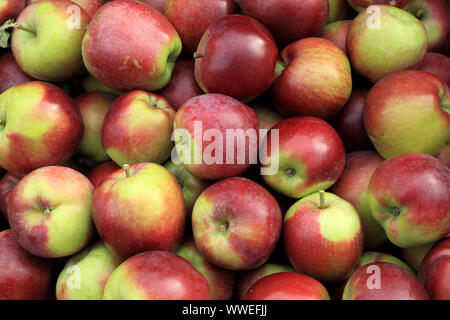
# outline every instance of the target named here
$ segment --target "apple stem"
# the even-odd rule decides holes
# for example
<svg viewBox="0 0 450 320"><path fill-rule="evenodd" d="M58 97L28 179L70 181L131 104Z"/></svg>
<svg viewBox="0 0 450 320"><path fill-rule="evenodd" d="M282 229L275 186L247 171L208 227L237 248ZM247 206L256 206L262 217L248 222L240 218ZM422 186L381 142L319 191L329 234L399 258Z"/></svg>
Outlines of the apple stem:
<svg viewBox="0 0 450 320"><path fill-rule="evenodd" d="M125 173L127 178L131 177L130 170L130 166L128 164L124 164L122 167L125 171Z"/></svg>
<svg viewBox="0 0 450 320"><path fill-rule="evenodd" d="M11 21L4 24L0 27L1 30L7 30L5 29L15 28L24 31L29 32L35 35L37 33L32 30L21 25L16 22L11 22L14 20L11 20Z"/></svg>
<svg viewBox="0 0 450 320"><path fill-rule="evenodd" d="M49 215L51 211L47 208L46 208L44 212L44 215Z"/></svg>
<svg viewBox="0 0 450 320"><path fill-rule="evenodd" d="M325 199L325 192L324 190L320 190L319 193L320 201L319 205L319 209L324 209L326 208Z"/></svg>

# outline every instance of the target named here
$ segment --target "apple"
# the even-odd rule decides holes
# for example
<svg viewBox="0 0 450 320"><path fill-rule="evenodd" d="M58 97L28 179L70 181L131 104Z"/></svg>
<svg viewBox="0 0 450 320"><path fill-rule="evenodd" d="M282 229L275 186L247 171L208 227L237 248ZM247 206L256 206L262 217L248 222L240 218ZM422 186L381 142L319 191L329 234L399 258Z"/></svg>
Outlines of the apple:
<svg viewBox="0 0 450 320"><path fill-rule="evenodd" d="M361 11L353 21L348 33L347 40L347 50L353 69L373 82L376 82L388 75L397 71L415 67L421 62L428 48L427 33L422 23L411 14L401 9L392 6L376 5Z"/></svg>
<svg viewBox="0 0 450 320"><path fill-rule="evenodd" d="M357 269L349 279L345 287L343 295L343 300L429 300L430 298L426 290L414 276L403 268L391 263L383 262L378 262L365 265Z"/></svg>
<svg viewBox="0 0 450 320"><path fill-rule="evenodd" d="M23 9L24 9L25 5L25 0L3 0L1 1L0 2L0 25L2 25L8 20L12 18L16 18Z"/></svg>
<svg viewBox="0 0 450 320"><path fill-rule="evenodd" d="M192 175L205 180L216 180L241 174L249 167L250 163L257 162L254 158L257 148L259 123L258 118L254 110L233 98L222 94L206 94L192 98L183 104L176 114L174 122L174 134L176 150L181 159L184 166Z"/></svg>
<svg viewBox="0 0 450 320"><path fill-rule="evenodd" d="M105 245L101 240L97 242L70 258L59 275L56 286L56 296L58 300L102 300L105 286L112 272L119 266L121 262Z"/></svg>
<svg viewBox="0 0 450 320"><path fill-rule="evenodd" d="M243 300L330 300L329 294L324 286L320 282L313 278L306 275L300 274L293 272L282 272L269 275L259 280L251 286Z"/></svg>
<svg viewBox="0 0 450 320"><path fill-rule="evenodd" d="M105 180L107 180L110 175L120 169L120 167L112 161L108 161L101 164L97 166L89 172L88 176L87 176L93 185L95 189L99 187Z"/></svg>
<svg viewBox="0 0 450 320"><path fill-rule="evenodd" d="M434 243L430 243L422 245L413 247L406 248L402 248L401 251L402 258L408 263L408 265L416 271L419 271L420 266L422 262L426 255L430 250L433 247Z"/></svg>
<svg viewBox="0 0 450 320"><path fill-rule="evenodd" d="M134 90L116 99L109 109L104 120L101 132L101 143L108 156L116 163L121 166L125 164L133 164L145 162L151 162L160 164L166 161L170 155L173 145L171 138L173 127L173 121L176 113L166 99L158 95L140 90Z"/></svg>
<svg viewBox="0 0 450 320"><path fill-rule="evenodd" d="M11 230L0 231L0 300L44 300L50 298L50 291L52 275L52 264L50 260L40 258L29 253L20 246L15 239Z"/></svg>
<svg viewBox="0 0 450 320"><path fill-rule="evenodd" d="M117 97L123 94L122 92L116 91L109 88L99 82L100 81L90 74L86 74L81 80L81 85L84 91L87 93L98 91L116 95Z"/></svg>
<svg viewBox="0 0 450 320"><path fill-rule="evenodd" d="M270 99L267 99L267 97L263 97L255 100L249 103L249 106L253 108L257 115L259 120L259 125L260 129L264 129L268 131L269 130L285 118L280 114L277 111L274 107L270 102ZM264 137L260 137L261 141Z"/></svg>
<svg viewBox="0 0 450 320"><path fill-rule="evenodd" d="M274 190L284 195L294 198L300 198L323 189L327 189L337 181L344 169L345 163L345 152L343 144L335 130L327 123L319 118L311 117L294 117L282 121L272 128L267 135L267 160L262 166L266 168L275 167L274 163L278 164L278 169L275 173L261 176L265 182ZM277 149L272 150L273 146L272 138L279 145Z"/></svg>
<svg viewBox="0 0 450 320"><path fill-rule="evenodd" d="M138 0L138 1L149 5L153 7L162 13L164 13L164 9L166 2L166 0Z"/></svg>
<svg viewBox="0 0 450 320"><path fill-rule="evenodd" d="M236 298L239 300L243 300L249 289L259 280L263 278L272 274L283 272L294 272L294 270L291 266L275 263L266 263L266 264L251 270L243 272L240 275L237 282Z"/></svg>
<svg viewBox="0 0 450 320"><path fill-rule="evenodd" d="M33 79L25 73L23 71L17 64L12 53L9 52L4 54L0 58L0 94L12 87L16 85L21 84L25 82L33 81Z"/></svg>
<svg viewBox="0 0 450 320"><path fill-rule="evenodd" d="M410 0L347 0L348 2L355 10L359 12L370 6L375 5L387 5L394 6L399 8L403 8Z"/></svg>
<svg viewBox="0 0 450 320"><path fill-rule="evenodd" d="M383 227L390 241L397 246L404 248L427 244L441 239L450 232L450 192L450 170L437 159L429 155L418 153L406 153L384 161L374 172L369 184L369 198L370 208L373 216Z"/></svg>
<svg viewBox="0 0 450 320"><path fill-rule="evenodd" d="M283 238L286 255L297 272L314 277L315 279L330 282L339 282L347 279L356 266L362 253L364 242L364 235L360 219L354 207L348 202L331 193L326 193L322 191L312 194L299 200L289 209L284 218Z"/></svg>
<svg viewBox="0 0 450 320"><path fill-rule="evenodd" d="M277 75L272 92L272 100L281 113L287 116L315 116L327 120L333 118L345 104L350 96L352 89L352 80L349 60L343 51L330 41L326 39L313 37L297 41L283 49L276 70Z"/></svg>
<svg viewBox="0 0 450 320"><path fill-rule="evenodd" d="M89 15L81 9L75 14L70 6L75 6L73 2L68 0L42 0L26 6L17 19L11 38L11 48L18 65L29 75L36 79L48 81L63 81L85 72L81 52L81 45L85 29L90 19Z"/></svg>
<svg viewBox="0 0 450 320"><path fill-rule="evenodd" d="M352 20L341 20L337 21L327 24L325 27L321 37L331 41L336 45L343 51L347 54L347 38L348 32L352 23Z"/></svg>
<svg viewBox="0 0 450 320"><path fill-rule="evenodd" d="M253 18L241 15L228 15L217 20L209 26L202 38L194 55L195 61L195 77L199 85L205 93L220 93L228 95L242 101L249 101L259 96L270 88L274 79L274 72L278 54L278 49L272 35L263 25Z"/></svg>
<svg viewBox="0 0 450 320"><path fill-rule="evenodd" d="M68 161L82 137L83 133L83 124L80 112L70 97L59 88L49 83L35 81L21 84L7 90L0 95L0 129L2 133L0 140L0 167L15 173L26 173L41 167L51 165L59 165Z"/></svg>
<svg viewBox="0 0 450 320"><path fill-rule="evenodd" d="M199 87L195 79L194 72L194 61L190 59L179 59L175 64L170 82L165 88L157 93L162 96L167 99L167 100L174 109L177 110L186 102L190 99L196 96L203 94L203 90Z"/></svg>
<svg viewBox="0 0 450 320"><path fill-rule="evenodd" d="M441 149L436 156L441 162L449 168L450 168L450 140L447 140L447 141L443 147Z"/></svg>
<svg viewBox="0 0 450 320"><path fill-rule="evenodd" d="M331 23L336 21L349 19L354 17L355 13L353 9L349 4L347 0L329 0L329 14L328 18L327 23Z"/></svg>
<svg viewBox="0 0 450 320"><path fill-rule="evenodd" d="M164 9L164 13L167 18L174 26L181 38L183 46L183 51L187 54L193 54L196 50L200 40L208 27L214 22L220 18L234 13L236 10L236 4L231 0L167 0Z"/></svg>
<svg viewBox="0 0 450 320"><path fill-rule="evenodd" d="M328 0L308 0L304 1L292 0L241 0L240 5L242 13L250 16L258 20L268 28L274 36L279 44L283 46L305 37L318 36L322 33L324 27L327 22L329 14L329 7Z"/></svg>
<svg viewBox="0 0 450 320"><path fill-rule="evenodd" d="M182 240L186 220L184 198L180 187L174 176L166 169L158 164L150 163L140 163L130 166L124 164L124 170L119 170L110 175L95 191L92 206L93 219L98 232L101 237L105 242L108 248L121 258L126 259L138 253L151 250L164 250L169 251L177 249Z"/></svg>
<svg viewBox="0 0 450 320"><path fill-rule="evenodd" d="M411 13L421 21L427 31L428 39L428 50L446 53L450 48L450 3L446 0L411 0L403 9Z"/></svg>
<svg viewBox="0 0 450 320"><path fill-rule="evenodd" d="M78 5L91 17L93 16L98 9L99 8L103 5L104 1L102 0L70 0L73 2ZM25 0L29 3L31 3L39 1L40 0Z"/></svg>
<svg viewBox="0 0 450 320"><path fill-rule="evenodd" d="M204 276L199 272L185 259L171 252L155 251L148 251L136 255L123 262L119 267L114 270L107 283L104 292L104 300L209 300L210 298L208 283Z"/></svg>
<svg viewBox="0 0 450 320"><path fill-rule="evenodd" d="M361 267L370 264L378 262L385 262L394 264L404 269L409 272L413 275L415 276L416 275L414 271L404 262L398 258L392 255L384 253L369 251L365 252L364 251L360 258L358 263L358 267Z"/></svg>
<svg viewBox="0 0 450 320"><path fill-rule="evenodd" d="M76 150L80 158L80 162L86 165L93 165L107 161L109 157L103 148L101 142L101 131L103 122L109 108L115 99L114 95L101 92L93 92L85 94L74 99L75 103L79 108L84 125L84 134Z"/></svg>
<svg viewBox="0 0 450 320"><path fill-rule="evenodd" d="M258 184L248 179L239 177L233 177L218 182L207 188L200 196L195 203L192 214L192 226L195 243L200 252L211 262L216 265L231 270L247 270L255 268L265 263L273 252L280 236L282 221L281 211L276 200L268 191Z"/></svg>
<svg viewBox="0 0 450 320"><path fill-rule="evenodd" d="M420 281L422 282L433 300L450 300L450 237L446 237L435 245L433 247L426 255L420 267L418 276Z"/></svg>
<svg viewBox="0 0 450 320"><path fill-rule="evenodd" d="M365 247L370 249L380 247L386 244L388 240L385 234L384 230L378 222L372 215L370 208L368 196L368 188L370 179L374 171L384 160L374 151L357 151L347 154L345 169L337 182L331 187L330 191L353 205L357 211L361 219L365 238Z"/></svg>
<svg viewBox="0 0 450 320"><path fill-rule="evenodd" d="M181 41L175 29L165 17L156 9L140 2L127 0L109 2L101 7L93 17L83 38L82 47L83 60L88 71L104 85L116 91L127 91L139 89L150 91L161 89L169 82L174 64L181 51Z"/></svg>
<svg viewBox="0 0 450 320"><path fill-rule="evenodd" d="M430 73L436 76L442 80L450 88L450 58L445 55L438 53L428 52L420 64L418 70Z"/></svg>
<svg viewBox="0 0 450 320"><path fill-rule="evenodd" d="M428 73L414 70L405 70L388 76L377 83L370 91L366 99L366 105L364 113L364 124L370 139L380 155L387 159L397 155L412 152L418 152L436 155L450 137L450 90L440 79Z"/></svg>
<svg viewBox="0 0 450 320"><path fill-rule="evenodd" d="M13 189L17 184L23 177L23 176L24 175L7 172L0 180L0 209L2 212L6 220L8 220L8 207L11 194L11 192Z"/></svg>
<svg viewBox="0 0 450 320"><path fill-rule="evenodd" d="M47 258L57 258L71 255L83 249L89 242L94 232L92 220L91 207L94 188L88 179L80 173L68 167L56 166L49 166L37 169L25 176L16 186L11 193L9 201L8 211L9 221L15 238L24 249L35 255Z"/></svg>
<svg viewBox="0 0 450 320"><path fill-rule="evenodd" d="M183 242L176 252L176 254L184 258L192 264L196 270L200 272L205 277L208 282L211 299L216 300L229 300L232 296L236 277L234 272L229 270L223 269L212 264L203 256L197 248L193 239L190 235Z"/></svg>

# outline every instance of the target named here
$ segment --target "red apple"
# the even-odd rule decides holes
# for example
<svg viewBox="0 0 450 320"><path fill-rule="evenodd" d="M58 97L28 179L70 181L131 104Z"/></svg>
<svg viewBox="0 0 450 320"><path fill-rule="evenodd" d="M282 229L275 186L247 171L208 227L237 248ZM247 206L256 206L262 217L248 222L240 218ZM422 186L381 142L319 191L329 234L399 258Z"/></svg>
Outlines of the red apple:
<svg viewBox="0 0 450 320"><path fill-rule="evenodd" d="M280 236L282 220L281 211L274 197L264 188L248 179L239 177L225 179L216 183L205 190L196 201L192 215L192 223L194 239L197 247L204 256L213 263L221 267L233 270L246 270L258 267L267 261L274 249Z"/></svg>
<svg viewBox="0 0 450 320"><path fill-rule="evenodd" d="M50 260L43 259L33 255L24 250L17 242L14 238L11 230L0 231L0 300L34 300L49 299L51 290L52 265Z"/></svg>
<svg viewBox="0 0 450 320"><path fill-rule="evenodd" d="M0 57L0 94L10 88L14 86L26 82L34 80L29 76L20 68L16 62L12 53L8 52Z"/></svg>
<svg viewBox="0 0 450 320"><path fill-rule="evenodd" d="M80 6L91 18L99 8L103 5L104 1L105 0L70 0ZM27 4L35 2L40 0L26 0Z"/></svg>
<svg viewBox="0 0 450 320"><path fill-rule="evenodd" d="M19 174L9 173L8 171L0 180L0 208L6 220L8 220L8 213L7 211L12 190L23 177L23 175Z"/></svg>
<svg viewBox="0 0 450 320"><path fill-rule="evenodd" d="M282 51L280 60L277 65L277 78L272 89L272 100L281 113L287 116L314 116L329 120L335 116L347 101L351 94L352 86L350 63L345 53L329 40L321 38L307 38L291 44Z"/></svg>
<svg viewBox="0 0 450 320"><path fill-rule="evenodd" d="M436 156L441 162L449 168L450 168L450 140L448 140L444 146L441 149Z"/></svg>
<svg viewBox="0 0 450 320"><path fill-rule="evenodd" d="M153 7L162 13L164 13L164 9L166 2L166 0L138 0L138 1L149 5Z"/></svg>
<svg viewBox="0 0 450 320"><path fill-rule="evenodd" d="M267 276L257 281L248 291L244 299L245 300L330 300L329 294L324 286L318 281L311 277L293 272L282 272Z"/></svg>
<svg viewBox="0 0 450 320"><path fill-rule="evenodd" d="M372 5L386 5L395 6L401 8L403 8L410 0L347 0L350 5L356 10L359 12L368 7Z"/></svg>
<svg viewBox="0 0 450 320"><path fill-rule="evenodd" d="M327 22L329 13L329 7L328 0L304 0L300 1L296 0L240 0L241 11L245 14L253 17L265 25L272 33L280 45L286 45L302 38L313 36L319 36L322 32L324 27Z"/></svg>
<svg viewBox="0 0 450 320"><path fill-rule="evenodd" d="M321 37L329 40L338 46L342 51L347 52L347 47L346 43L347 39L347 35L352 22L352 20L341 20L326 25L323 32Z"/></svg>
<svg viewBox="0 0 450 320"><path fill-rule="evenodd" d="M278 53L278 49L271 34L264 26L254 19L243 15L230 15L217 20L209 26L202 38L195 54L195 77L200 87L207 93L222 93L243 101L248 101L260 95L270 88L274 79L274 72Z"/></svg>
<svg viewBox="0 0 450 320"><path fill-rule="evenodd" d="M0 25L2 25L8 20L14 18L16 18L23 9L24 9L25 5L25 0L2 0L0 3Z"/></svg>
<svg viewBox="0 0 450 320"><path fill-rule="evenodd" d="M450 88L450 59L448 56L438 53L428 52L420 64L418 70L430 73L436 76L442 80Z"/></svg>
<svg viewBox="0 0 450 320"><path fill-rule="evenodd" d="M120 169L120 167L112 161L108 161L97 166L93 169L92 169L88 175L88 179L90 180L94 187L94 188L98 188L105 180L107 180L110 175Z"/></svg>

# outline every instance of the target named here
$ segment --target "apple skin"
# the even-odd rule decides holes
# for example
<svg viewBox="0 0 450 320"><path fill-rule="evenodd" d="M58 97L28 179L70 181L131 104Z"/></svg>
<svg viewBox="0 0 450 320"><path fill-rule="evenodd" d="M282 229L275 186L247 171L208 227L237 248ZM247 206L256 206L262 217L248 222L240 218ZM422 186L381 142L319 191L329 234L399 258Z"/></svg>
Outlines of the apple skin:
<svg viewBox="0 0 450 320"><path fill-rule="evenodd" d="M239 300L243 300L249 289L259 280L263 278L272 274L283 272L294 272L294 270L291 266L274 263L267 263L259 267L242 273L241 273L239 277L237 282L236 297Z"/></svg>
<svg viewBox="0 0 450 320"><path fill-rule="evenodd" d="M50 298L50 293L52 274L52 264L50 260L40 258L29 253L23 249L15 239L11 230L0 231L0 300L44 300Z"/></svg>
<svg viewBox="0 0 450 320"><path fill-rule="evenodd" d="M365 251L361 256L358 263L358 268L363 266L366 265L378 262L382 262L391 263L396 265L404 269L409 272L414 276L416 276L416 275L415 271L410 268L407 264L398 258L389 254L377 252L369 251Z"/></svg>
<svg viewBox="0 0 450 320"><path fill-rule="evenodd" d="M8 213L7 211L11 194L11 192L13 189L23 177L24 175L7 172L0 180L0 209L2 212L6 220L8 220Z"/></svg>
<svg viewBox="0 0 450 320"><path fill-rule="evenodd" d="M329 14L327 22L329 24L337 21L349 19L353 18L356 14L356 13L353 9L349 4L347 0L329 0Z"/></svg>
<svg viewBox="0 0 450 320"><path fill-rule="evenodd" d="M450 89L450 58L445 55L438 53L428 52L420 64L418 70L430 73L441 79Z"/></svg>
<svg viewBox="0 0 450 320"><path fill-rule="evenodd" d="M333 118L345 104L350 96L352 89L352 80L349 60L343 51L330 41L326 39L313 37L300 40L291 44L282 50L276 72L277 76L272 91L272 99L275 105L284 116L315 116L327 120Z"/></svg>
<svg viewBox="0 0 450 320"><path fill-rule="evenodd" d="M346 284L343 295L343 300L430 300L429 295L425 289L420 283L412 274L401 267L391 263L383 262L379 262L366 265L359 268L355 271ZM372 279L377 276L376 272L371 269L379 270L380 288L369 289L367 284L372 283Z"/></svg>
<svg viewBox="0 0 450 320"><path fill-rule="evenodd" d="M106 244L108 248L121 258L126 259L138 253L150 250L162 250L171 251L176 249L182 241L186 218L184 198L180 187L174 176L166 169L160 165L152 163L142 163L129 166L129 174L124 170L118 170L112 174L95 190L92 207L94 222L99 234Z"/></svg>
<svg viewBox="0 0 450 320"><path fill-rule="evenodd" d="M24 9L25 5L25 0L2 0L0 6L0 25L2 25L8 20L12 18L16 18L23 9Z"/></svg>
<svg viewBox="0 0 450 320"><path fill-rule="evenodd" d="M173 145L171 141L171 136L173 128L173 122L176 112L170 105L166 99L158 95L140 90L136 90L128 93L115 100L109 109L104 120L101 132L101 142L104 149L111 159L116 163L121 166L125 164L133 164L145 162L151 162L160 164L166 161L170 156Z"/></svg>
<svg viewBox="0 0 450 320"><path fill-rule="evenodd" d="M11 38L11 48L17 62L23 71L32 77L36 79L48 81L61 81L69 79L82 73L85 71L82 58L81 49L81 45L85 29L91 19L85 11L81 9L79 16L80 28L68 28L67 24L72 18L72 13L69 9L75 3L68 0L42 0L28 5L20 14L16 22L21 25L35 31L38 37L30 36L30 32L15 28L12 33Z"/></svg>
<svg viewBox="0 0 450 320"><path fill-rule="evenodd" d="M379 5L361 11L353 21L348 33L347 40L347 51L354 70L374 83L392 73L406 69L413 68L419 64L427 51L428 44L426 31L422 23L409 13L401 9L391 6ZM374 14L378 11L371 11L378 9L379 16ZM378 20L379 26L376 25Z"/></svg>
<svg viewBox="0 0 450 320"><path fill-rule="evenodd" d="M408 248L403 248L401 249L401 253L402 257L407 264L416 271L418 272L421 264L426 255L431 249L433 247L434 243L430 243L422 245Z"/></svg>
<svg viewBox="0 0 450 320"><path fill-rule="evenodd" d="M410 0L347 0L350 5L354 9L359 12L372 5L385 5L394 6L399 8L403 8Z"/></svg>
<svg viewBox="0 0 450 320"><path fill-rule="evenodd" d="M162 13L164 13L164 9L166 2L166 0L138 0L138 1L149 5L153 7Z"/></svg>
<svg viewBox="0 0 450 320"><path fill-rule="evenodd" d="M167 99L167 100L175 110L178 110L181 106L183 104L193 97L203 94L203 90L199 87L195 79L194 70L194 61L191 59L182 59L177 61L174 67L171 79L168 85L162 90L157 93L162 96Z"/></svg>
<svg viewBox="0 0 450 320"><path fill-rule="evenodd" d="M337 182L330 188L330 192L338 196L352 204L357 211L361 219L365 238L365 248L371 249L380 247L387 243L388 240L383 229L378 222L372 215L370 208L368 196L368 188L369 182L374 171L384 160L374 151L357 151L347 154L345 169Z"/></svg>
<svg viewBox="0 0 450 320"><path fill-rule="evenodd" d="M108 161L97 166L89 172L88 176L87 176L93 185L95 189L99 187L110 175L120 169L120 167L112 161Z"/></svg>
<svg viewBox="0 0 450 320"><path fill-rule="evenodd" d="M83 59L88 71L104 85L116 91L127 91L140 89L150 91L158 90L166 86L170 79L175 61L181 52L181 41L175 29L165 17L156 9L148 5L135 1L124 0L109 2L101 7L96 13L88 27L83 39L82 46Z"/></svg>
<svg viewBox="0 0 450 320"><path fill-rule="evenodd" d="M328 188L336 182L344 169L345 163L345 152L343 144L335 130L326 122L318 118L310 117L295 117L284 120L273 127L267 136L267 163L262 166L269 168L275 160L279 158L279 169L274 175L262 175L263 180L274 190L284 195L297 199L320 190ZM279 140L279 151L272 151L272 138L274 130L278 130Z"/></svg>
<svg viewBox="0 0 450 320"><path fill-rule="evenodd" d="M164 12L165 15L175 28L180 36L183 46L183 50L186 54L191 55L195 52L203 35L209 26L217 20L227 15L233 14L236 10L236 4L231 0L167 0L165 5Z"/></svg>
<svg viewBox="0 0 450 320"><path fill-rule="evenodd" d="M329 13L329 7L328 0L306 0L302 1L292 0L240 0L240 7L243 14L250 16L256 19L266 26L274 36L280 46L284 46L302 38L313 36L319 36L322 32L324 27L327 22Z"/></svg>
<svg viewBox="0 0 450 320"><path fill-rule="evenodd" d="M101 240L97 242L70 258L59 275L56 286L56 296L58 300L102 300L104 288L112 272L119 266L121 262L105 245ZM79 277L79 285L77 288L74 277Z"/></svg>
<svg viewBox="0 0 450 320"><path fill-rule="evenodd" d="M93 92L85 94L74 99L75 103L79 108L84 125L84 133L76 151L80 156L81 163L92 166L93 165L104 162L110 159L103 148L101 142L101 131L103 122L109 108L115 99L114 95L101 92Z"/></svg>
<svg viewBox="0 0 450 320"><path fill-rule="evenodd" d="M59 165L68 161L80 141L83 134L83 124L80 112L70 97L59 88L49 83L35 81L21 84L7 90L0 95L0 108L2 128L2 134L0 140L0 167L15 173L26 173L41 167L51 165Z"/></svg>
<svg viewBox="0 0 450 320"><path fill-rule="evenodd" d="M124 262L113 272L106 285L103 300L209 300L210 298L208 283L204 276L199 272L185 259L173 253L160 251L149 251L135 255Z"/></svg>
<svg viewBox="0 0 450 320"><path fill-rule="evenodd" d="M347 38L348 32L352 23L352 20L341 20L337 21L327 24L325 27L321 37L325 38L325 39L329 40L339 47L345 53L347 53Z"/></svg>
<svg viewBox="0 0 450 320"><path fill-rule="evenodd" d="M192 148L188 151L180 141L175 141L176 149L178 153L182 158L187 157L189 161L182 161L185 168L193 175L204 180L216 180L238 175L247 170L250 164L251 149L249 137L245 137L244 163L239 163L237 157L239 144L234 143L234 159L233 163L226 163L227 156L226 147L227 143L226 134L226 129L235 130L241 129L245 132L248 130L253 130L258 134L259 124L259 120L254 110L244 104L233 98L222 94L205 94L193 98L183 104L176 114L174 122L174 130L181 129L187 130L190 136ZM211 129L219 130L223 138L223 149L222 164L216 161L207 162L212 159L204 159L206 148L213 144L208 139L202 139L202 149L199 148L200 140L206 131ZM200 121L202 125L201 137L194 137L195 121ZM197 154L202 160L200 164L196 164L194 160Z"/></svg>
<svg viewBox="0 0 450 320"><path fill-rule="evenodd" d="M91 17L92 17L99 8L103 5L104 1L105 0L70 0L73 2L78 5ZM31 3L36 2L39 0L26 0L28 4Z"/></svg>
<svg viewBox="0 0 450 320"><path fill-rule="evenodd" d="M235 283L236 274L232 271L220 268L209 262L200 252L195 245L193 238L189 235L183 242L177 251L176 254L184 258L192 264L196 270L200 272L205 277L208 282L211 299L216 300L230 300L232 296Z"/></svg>
<svg viewBox="0 0 450 320"><path fill-rule="evenodd" d="M90 74L86 74L81 80L81 86L85 93L88 93L98 91L116 95L117 97L123 94L122 92L116 91L109 88L99 82L100 81Z"/></svg>
<svg viewBox="0 0 450 320"><path fill-rule="evenodd" d="M54 166L49 166L35 170L24 177L12 191L9 201L8 212L9 220L14 236L23 248L35 255L47 258L57 258L72 255L86 246L92 237L94 232L92 220L91 207L94 188L88 179L80 173L68 167Z"/></svg>
<svg viewBox="0 0 450 320"><path fill-rule="evenodd" d="M293 272L282 272L269 275L259 280L251 286L243 300L331 300L325 287L320 282L313 278L306 275L300 274Z"/></svg>
<svg viewBox="0 0 450 320"><path fill-rule="evenodd" d="M12 53L11 52L7 52L0 57L0 94L12 87L16 85L31 81L34 79L29 76L20 68L16 62Z"/></svg>
<svg viewBox="0 0 450 320"><path fill-rule="evenodd" d="M450 180L450 170L434 157L419 153L409 153L400 155L385 161L376 169L369 183L369 201L372 215L383 227L390 241L399 247L406 248L434 242L446 236L450 231Z"/></svg>
<svg viewBox="0 0 450 320"><path fill-rule="evenodd" d="M259 98L249 103L249 106L253 108L257 115L259 120L259 125L260 129L269 130L285 118L280 114L277 111L267 98ZM260 139L264 139L261 136Z"/></svg>
<svg viewBox="0 0 450 320"><path fill-rule="evenodd" d="M373 149L372 143L368 136L364 126L364 112L368 91L364 89L354 89L348 101L334 119L333 118L332 124L341 138L347 152L362 150L368 150Z"/></svg>
<svg viewBox="0 0 450 320"><path fill-rule="evenodd" d="M422 282L433 300L450 300L450 237L446 237L435 245L432 248L425 257L420 267L418 278Z"/></svg>
<svg viewBox="0 0 450 320"><path fill-rule="evenodd" d="M446 0L411 0L403 9L409 12L418 18L422 23L427 31L428 39L428 50L445 53L450 49L450 3Z"/></svg>
<svg viewBox="0 0 450 320"><path fill-rule="evenodd" d="M364 113L364 124L369 137L380 155L387 159L397 155L412 152L418 152L436 155L450 137L450 90L440 79L428 73L414 70L407 70L392 74L381 80L370 90L366 100L366 105Z"/></svg>
<svg viewBox="0 0 450 320"><path fill-rule="evenodd" d="M441 162L449 168L450 168L450 140L448 140L436 156Z"/></svg>
<svg viewBox="0 0 450 320"><path fill-rule="evenodd" d="M263 187L248 179L239 177L233 177L218 182L207 188L200 196L195 203L192 215L192 226L195 243L200 252L212 263L223 268L234 270L247 270L255 268L266 262L274 250L280 236L282 221L281 211L275 198Z"/></svg>

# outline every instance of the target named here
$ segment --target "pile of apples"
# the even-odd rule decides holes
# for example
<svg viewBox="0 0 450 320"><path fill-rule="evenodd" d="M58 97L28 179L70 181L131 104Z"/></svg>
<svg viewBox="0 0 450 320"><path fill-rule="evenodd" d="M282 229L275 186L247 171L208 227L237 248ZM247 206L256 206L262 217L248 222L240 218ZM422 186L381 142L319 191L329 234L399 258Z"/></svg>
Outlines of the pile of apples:
<svg viewBox="0 0 450 320"><path fill-rule="evenodd" d="M1 0L0 5L0 112L0 210L0 299L248 299L341 299L348 300L383 299L401 300L450 299L450 1L444 0L72 0ZM254 158L253 145L266 146L264 156ZM213 159L202 158L208 149ZM192 157L200 161L178 161Z"/></svg>

